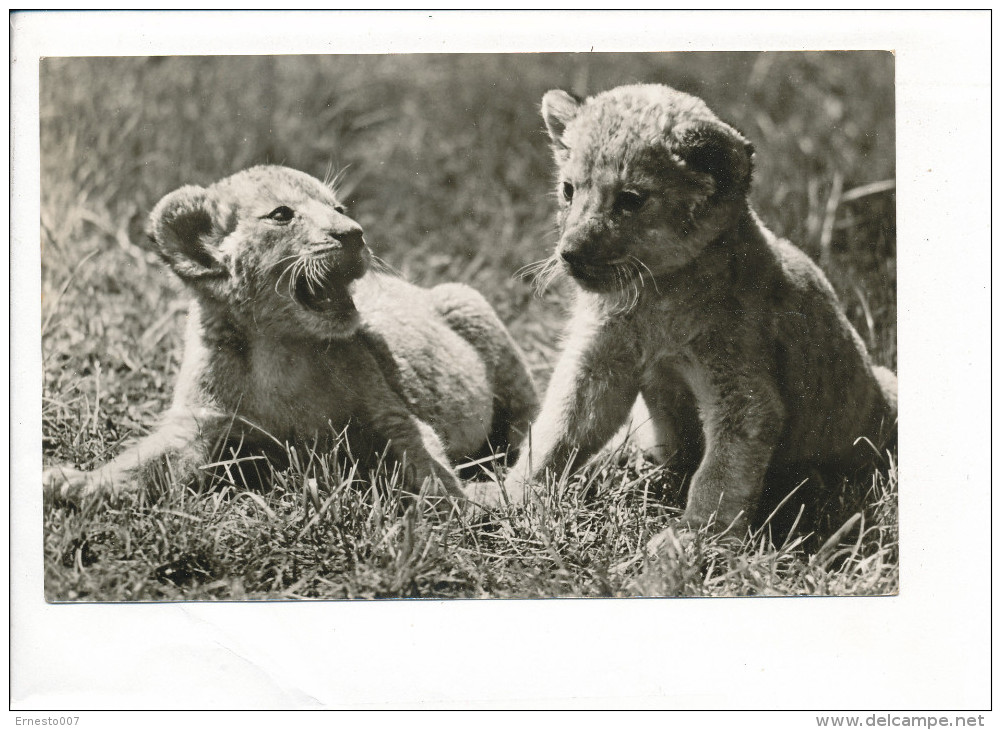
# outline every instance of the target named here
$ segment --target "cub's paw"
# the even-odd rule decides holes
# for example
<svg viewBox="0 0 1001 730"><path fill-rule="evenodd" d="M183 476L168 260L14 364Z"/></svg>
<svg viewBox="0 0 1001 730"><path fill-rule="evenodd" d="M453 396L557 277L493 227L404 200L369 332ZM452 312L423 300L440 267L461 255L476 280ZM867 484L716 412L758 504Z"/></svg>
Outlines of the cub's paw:
<svg viewBox="0 0 1001 730"><path fill-rule="evenodd" d="M654 535L648 540L643 551L639 551L628 559L614 566L612 572L616 574L624 574L635 565L651 559L660 560L664 559L679 560L686 557L691 558L695 555L695 547L701 530L705 530L707 526L704 521L687 520L682 517L674 520L670 525Z"/></svg>
<svg viewBox="0 0 1001 730"><path fill-rule="evenodd" d="M648 556L679 558L683 555L693 556L696 551L696 543L701 541L702 549L712 545L731 548L738 548L746 534L747 524L741 515L725 524L717 522L714 515L706 519L683 515L666 528L654 535L646 544L646 552Z"/></svg>
<svg viewBox="0 0 1001 730"><path fill-rule="evenodd" d="M726 536L739 539L745 537L748 530L749 522L745 511L739 511L731 510L725 514L715 511L708 513L698 513L687 510L674 524L675 529L706 535Z"/></svg>
<svg viewBox="0 0 1001 730"><path fill-rule="evenodd" d="M502 483L496 479L478 482L469 482L464 485L466 500L476 507L483 510L500 510L524 505L527 493L525 483L520 480L509 478Z"/></svg>
<svg viewBox="0 0 1001 730"><path fill-rule="evenodd" d="M620 576L634 575L625 585L625 595L650 595L658 593L661 589L649 583L649 569L656 564L691 565L696 562L698 532L680 526L680 520L675 520L670 526L660 531L647 541L644 549L638 550L628 558L610 567L610 574Z"/></svg>
<svg viewBox="0 0 1001 730"><path fill-rule="evenodd" d="M649 539L646 545L647 554L651 556L679 556L692 549L698 534L698 529L692 529L680 520L675 524L662 530Z"/></svg>
<svg viewBox="0 0 1001 730"><path fill-rule="evenodd" d="M117 492L112 475L105 471L99 470L90 472L78 470L65 466L57 466L44 470L42 480L44 497L57 502L78 503L88 498L102 496L114 496Z"/></svg>
<svg viewBox="0 0 1001 730"><path fill-rule="evenodd" d="M461 511L467 522L474 523L489 521L494 513L507 507L507 503L503 496L500 486L496 481L485 481L483 482L468 482L463 485L465 497L462 501Z"/></svg>

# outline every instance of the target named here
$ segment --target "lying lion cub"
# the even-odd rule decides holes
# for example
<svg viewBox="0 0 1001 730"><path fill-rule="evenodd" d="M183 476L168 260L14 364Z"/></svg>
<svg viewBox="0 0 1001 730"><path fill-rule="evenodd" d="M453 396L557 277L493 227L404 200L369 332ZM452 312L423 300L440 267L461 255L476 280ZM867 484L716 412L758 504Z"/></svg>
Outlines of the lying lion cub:
<svg viewBox="0 0 1001 730"><path fill-rule="evenodd" d="M658 455L692 476L682 526L744 529L769 481L804 464L846 466L872 446L856 444L863 437L878 446L896 427L896 376L885 368L874 367L860 337L848 322L825 275L798 248L768 232L747 203L752 167L752 146L735 130L718 120L701 100L661 85L621 86L581 102L559 90L545 94L542 108L557 164L560 238L553 261L577 282L576 299L565 345L528 443L505 485L510 498L521 499L527 482L549 471L558 474L585 463L624 425L638 396L647 404Z"/></svg>
<svg viewBox="0 0 1001 730"><path fill-rule="evenodd" d="M172 405L157 430L93 473L58 467L45 473L47 491L68 499L133 490L163 477L166 468L182 482L203 478L203 466L216 460L227 444L265 448L276 443L325 448L343 431L355 456L387 453L403 466L403 483L408 491L462 499L463 492L450 462L520 442L538 405L535 390L521 353L487 302L474 290L455 283L424 290L390 275L368 272L370 257L360 225L346 215L333 190L306 174L278 166L260 166L238 173L207 188L184 186L162 199L151 215L151 229L160 253L192 293L184 355Z"/></svg>

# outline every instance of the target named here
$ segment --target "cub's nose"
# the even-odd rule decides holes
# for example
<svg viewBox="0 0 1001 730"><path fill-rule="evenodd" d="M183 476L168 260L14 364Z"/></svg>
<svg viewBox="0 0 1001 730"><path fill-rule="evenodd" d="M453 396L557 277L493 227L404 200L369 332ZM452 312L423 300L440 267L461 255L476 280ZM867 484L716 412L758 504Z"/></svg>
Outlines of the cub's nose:
<svg viewBox="0 0 1001 730"><path fill-rule="evenodd" d="M350 217L338 211L331 211L325 223L325 233L330 239L339 243L343 251L350 253L356 253L364 247L365 243L363 236L364 231L361 225Z"/></svg>
<svg viewBox="0 0 1001 730"><path fill-rule="evenodd" d="M347 229L340 229L327 231L329 236L340 243L344 251L351 253L356 252L363 248L365 244L363 230L359 227Z"/></svg>
<svg viewBox="0 0 1001 730"><path fill-rule="evenodd" d="M560 254L561 258L569 265L572 267L578 266L581 264L586 263L586 257L579 250L573 249L564 249Z"/></svg>

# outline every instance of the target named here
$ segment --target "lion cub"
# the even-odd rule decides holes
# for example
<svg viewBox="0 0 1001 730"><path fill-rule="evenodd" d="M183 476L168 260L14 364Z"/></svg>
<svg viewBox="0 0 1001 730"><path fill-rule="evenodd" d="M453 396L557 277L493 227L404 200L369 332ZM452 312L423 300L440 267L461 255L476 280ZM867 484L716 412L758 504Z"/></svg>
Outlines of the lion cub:
<svg viewBox="0 0 1001 730"><path fill-rule="evenodd" d="M361 227L348 216L333 190L306 174L276 165L245 170L207 188L185 186L164 197L151 213L150 225L159 252L192 293L184 356L172 404L156 431L93 473L57 467L45 473L47 491L71 499L97 494L116 494L163 478L166 468L182 482L201 479L203 466L215 461L227 445L262 447L287 444L325 448L343 431L353 455L388 455L403 465L403 482L408 491L462 499L464 495L450 461L520 442L538 405L535 390L521 353L488 303L474 290L455 283L424 290L393 276L368 271L370 258Z"/></svg>
<svg viewBox="0 0 1001 730"><path fill-rule="evenodd" d="M505 485L509 496L520 499L526 482L545 473L579 467L624 425L639 395L648 408L657 453L692 475L682 526L696 528L709 524L743 530L753 516L769 478L801 465L847 465L868 448L854 445L863 437L878 445L896 426L896 376L873 365L860 338L841 311L836 295L820 269L797 248L767 231L748 205L752 147L737 131L718 120L701 100L661 85L634 85L614 89L581 102L562 91L548 91L541 106L558 170L560 239L553 259L578 285L566 342L525 449Z"/></svg>

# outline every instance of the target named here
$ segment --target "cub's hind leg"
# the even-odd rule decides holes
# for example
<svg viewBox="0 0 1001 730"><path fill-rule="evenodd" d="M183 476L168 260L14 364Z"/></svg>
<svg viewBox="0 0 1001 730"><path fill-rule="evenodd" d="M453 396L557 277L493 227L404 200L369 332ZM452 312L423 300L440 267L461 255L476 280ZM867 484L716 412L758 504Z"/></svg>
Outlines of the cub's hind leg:
<svg viewBox="0 0 1001 730"><path fill-rule="evenodd" d="M887 368L882 366L877 366L873 368L873 372L882 392L884 398L889 412L888 419L895 421L897 417L898 403L898 384L896 374Z"/></svg>
<svg viewBox="0 0 1001 730"><path fill-rule="evenodd" d="M538 408L538 396L525 359L513 339L488 302L475 290L462 284L452 283L437 286L431 290L436 309L451 329L472 345L486 364L494 401L494 413L489 440L488 450L507 451L509 463L513 463L513 453L527 435Z"/></svg>
<svg viewBox="0 0 1001 730"><path fill-rule="evenodd" d="M490 437L491 447L506 450L508 463L512 465L517 457L519 448L528 435L534 418L538 411L539 403L533 380L524 359L518 351L512 349L506 352L497 365L495 379L495 412Z"/></svg>

